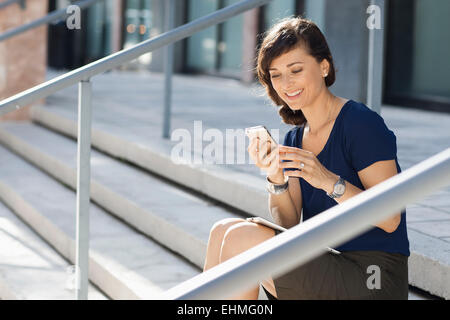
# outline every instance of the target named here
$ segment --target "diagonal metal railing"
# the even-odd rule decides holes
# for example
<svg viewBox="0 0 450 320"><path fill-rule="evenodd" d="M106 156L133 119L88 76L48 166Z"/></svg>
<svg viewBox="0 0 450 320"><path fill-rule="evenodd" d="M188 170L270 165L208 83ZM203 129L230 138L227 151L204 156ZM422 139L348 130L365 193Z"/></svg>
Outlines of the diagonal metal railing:
<svg viewBox="0 0 450 320"><path fill-rule="evenodd" d="M221 9L138 44L110 55L41 84L0 101L0 116L25 106L35 101L46 97L60 90L77 83L79 84L78 114L78 143L77 166L77 196L76 247L76 269L78 273L80 286L77 291L77 299L87 299L88 276L89 226L90 164L91 128L92 107L91 103L92 91L91 77L115 68L140 56L188 37L199 31L221 23L243 12L266 4L273 0L244 0Z"/></svg>
<svg viewBox="0 0 450 320"><path fill-rule="evenodd" d="M62 19L66 19L70 14L67 10L70 6L69 7L56 10L52 12L41 18L35 20L29 23L4 32L4 33L0 34L0 42L8 39L17 35L25 32L29 30L40 26L46 24ZM104 0L81 0L83 1L78 1L70 5L75 6L81 9L86 8L98 2Z"/></svg>
<svg viewBox="0 0 450 320"><path fill-rule="evenodd" d="M337 246L367 230L375 224L387 218L400 211L409 203L424 197L441 188L450 184L450 147L443 151L414 166L339 204L238 255L168 290L161 295L160 299L224 299L257 285L260 280L281 275L321 254L327 246Z"/></svg>

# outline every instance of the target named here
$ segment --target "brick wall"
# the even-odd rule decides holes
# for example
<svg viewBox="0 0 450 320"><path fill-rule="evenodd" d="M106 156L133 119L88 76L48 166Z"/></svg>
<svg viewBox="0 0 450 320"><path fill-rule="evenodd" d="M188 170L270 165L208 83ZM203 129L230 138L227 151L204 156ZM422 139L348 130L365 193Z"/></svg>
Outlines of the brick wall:
<svg viewBox="0 0 450 320"><path fill-rule="evenodd" d="M32 87L45 81L47 56L47 26L42 26L30 30L0 43L0 100L4 99L22 91ZM48 10L48 0L26 0L26 9L22 10L18 4L14 4L0 10L0 34L11 28L17 27L30 22L46 15ZM29 120L29 105L16 111L11 112L1 117L0 120Z"/></svg>

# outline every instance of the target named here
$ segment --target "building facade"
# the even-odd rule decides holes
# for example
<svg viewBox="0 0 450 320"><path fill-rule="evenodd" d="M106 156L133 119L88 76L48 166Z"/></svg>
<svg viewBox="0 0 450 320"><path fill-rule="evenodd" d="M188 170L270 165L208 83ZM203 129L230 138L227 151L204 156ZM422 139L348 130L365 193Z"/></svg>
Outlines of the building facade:
<svg viewBox="0 0 450 320"><path fill-rule="evenodd" d="M174 69L175 73L204 74L238 79L246 83L256 81L254 66L257 46L261 40L260 35L279 19L293 15L299 15L311 19L321 28L331 49L337 71L337 80L330 90L338 95L366 102L367 92L368 47L369 29L367 25L371 0L274 0L269 4L237 16L225 22L199 32L188 38L174 44ZM450 55L450 0L386 0L382 17L384 28L384 69L382 97L383 103L423 109L450 112L450 64L447 59ZM100 2L82 14L87 26L75 32L61 31L66 33L66 43L61 45L63 37L55 31L57 27L51 26L49 32L49 65L55 67L74 68L163 33L167 0L111 0ZM235 0L175 0L175 27L191 21L239 1ZM157 72L163 72L163 50L161 49L142 57L127 67L145 68ZM72 43L72 58L61 62L61 51L53 47L70 48ZM49 10L68 4L69 0L50 0Z"/></svg>

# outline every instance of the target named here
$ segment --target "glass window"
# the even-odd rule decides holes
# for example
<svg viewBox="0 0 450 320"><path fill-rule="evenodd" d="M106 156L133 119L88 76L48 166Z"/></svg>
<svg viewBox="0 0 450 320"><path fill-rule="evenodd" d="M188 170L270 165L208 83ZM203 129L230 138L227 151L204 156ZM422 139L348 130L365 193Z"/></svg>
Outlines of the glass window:
<svg viewBox="0 0 450 320"><path fill-rule="evenodd" d="M398 0L389 2L385 72L385 85L384 102L392 104L410 106L425 109L443 111L450 111L450 82L448 78L450 71L450 65L447 61L450 56L450 21L448 17L450 10L450 1L444 0L429 1L425 0Z"/></svg>
<svg viewBox="0 0 450 320"><path fill-rule="evenodd" d="M240 72L242 61L242 48L243 14L240 14L224 22L221 27L222 29L222 40L219 44L220 66L221 73L233 73ZM226 0L224 3L224 7L231 5L240 1L241 0Z"/></svg>
<svg viewBox="0 0 450 320"><path fill-rule="evenodd" d="M264 31L271 27L277 20L296 14L296 0L284 0L282 1L273 1L264 6L263 5L264 15Z"/></svg>
<svg viewBox="0 0 450 320"><path fill-rule="evenodd" d="M196 33L187 39L187 66L191 69L213 70L216 68L217 56L216 52L217 42L217 25L216 25ZM189 1L188 10L188 20L189 22L218 10L219 0L195 0L193 1Z"/></svg>
<svg viewBox="0 0 450 320"><path fill-rule="evenodd" d="M424 0L415 1L413 30L414 30L412 58L412 77L411 90L418 94L427 94L446 97L450 99L450 64L448 60L450 59L450 20L448 19L450 12L450 1L446 0L433 0L433 2Z"/></svg>
<svg viewBox="0 0 450 320"><path fill-rule="evenodd" d="M124 13L124 49L129 47L145 40L149 39L149 32L152 27L152 22L151 1L147 0L127 0Z"/></svg>

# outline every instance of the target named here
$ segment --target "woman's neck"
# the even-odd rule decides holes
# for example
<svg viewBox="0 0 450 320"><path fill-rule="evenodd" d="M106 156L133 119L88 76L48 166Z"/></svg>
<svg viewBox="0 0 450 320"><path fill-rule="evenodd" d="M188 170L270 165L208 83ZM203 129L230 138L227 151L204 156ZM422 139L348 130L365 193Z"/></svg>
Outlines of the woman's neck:
<svg viewBox="0 0 450 320"><path fill-rule="evenodd" d="M335 119L336 107L336 102L337 98L327 90L323 94L316 99L311 105L306 108L302 110L305 117L307 121L307 127L309 134L314 135L318 134L322 128L326 126L330 122Z"/></svg>

